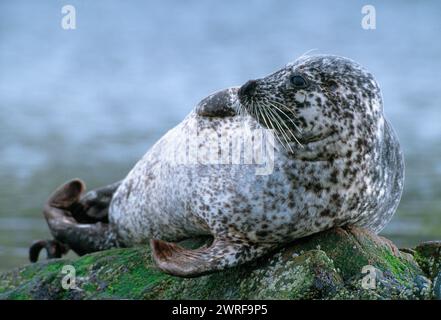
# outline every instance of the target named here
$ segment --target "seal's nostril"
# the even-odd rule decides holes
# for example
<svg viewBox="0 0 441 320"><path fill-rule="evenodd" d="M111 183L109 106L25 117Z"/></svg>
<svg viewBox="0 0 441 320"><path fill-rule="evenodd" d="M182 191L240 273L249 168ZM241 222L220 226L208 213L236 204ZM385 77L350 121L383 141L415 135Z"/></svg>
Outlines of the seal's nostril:
<svg viewBox="0 0 441 320"><path fill-rule="evenodd" d="M257 85L257 81L255 80L251 80L247 82L239 89L239 95L242 96L249 96L253 95L256 89Z"/></svg>

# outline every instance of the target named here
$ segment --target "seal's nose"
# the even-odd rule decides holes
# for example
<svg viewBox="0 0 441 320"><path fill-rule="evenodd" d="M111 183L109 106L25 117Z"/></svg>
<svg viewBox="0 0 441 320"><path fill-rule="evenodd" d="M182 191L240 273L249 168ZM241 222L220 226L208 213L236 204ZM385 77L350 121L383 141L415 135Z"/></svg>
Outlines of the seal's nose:
<svg viewBox="0 0 441 320"><path fill-rule="evenodd" d="M239 96L252 96L256 90L257 85L257 81L255 80L249 80L249 81L244 84L244 85L240 87L239 92L238 91Z"/></svg>

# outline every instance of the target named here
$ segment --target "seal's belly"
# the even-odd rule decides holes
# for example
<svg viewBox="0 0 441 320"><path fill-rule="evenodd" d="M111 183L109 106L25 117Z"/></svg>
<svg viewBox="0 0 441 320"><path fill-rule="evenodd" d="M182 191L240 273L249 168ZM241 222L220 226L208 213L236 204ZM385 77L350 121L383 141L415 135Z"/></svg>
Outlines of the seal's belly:
<svg viewBox="0 0 441 320"><path fill-rule="evenodd" d="M122 238L127 242L139 243L155 237L163 239L175 240L198 234L209 234L213 228L219 228L218 223L220 211L226 218L235 212L243 212L253 205L250 201L243 201L245 197L257 198L268 178L259 175L259 167L264 170L266 164L256 163L255 159L247 160L238 145L232 146L226 154L221 154L219 143L226 142L231 145L245 141L236 138L248 140L250 131L256 130L256 124L248 117L207 118L191 113L184 121L170 131L155 144L133 168L116 192L112 200L109 213L110 220ZM239 156L233 151L239 149Z"/></svg>

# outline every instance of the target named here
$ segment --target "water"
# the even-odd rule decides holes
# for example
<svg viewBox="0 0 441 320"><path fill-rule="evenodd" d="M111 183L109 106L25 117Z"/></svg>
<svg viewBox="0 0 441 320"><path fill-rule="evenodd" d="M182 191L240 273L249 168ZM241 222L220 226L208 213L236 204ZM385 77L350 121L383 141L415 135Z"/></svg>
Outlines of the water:
<svg viewBox="0 0 441 320"><path fill-rule="evenodd" d="M163 134L182 119L200 99L214 91L265 75L311 49L317 48L319 53L331 53L351 57L373 71L382 87L386 112L401 140L406 160L406 182L404 195L397 213L383 234L402 246L411 246L423 240L441 238L441 125L441 81L440 2L432 1L417 4L411 1L368 1L377 9L377 30L365 31L360 27L362 2L251 1L156 1L123 3L119 1L70 1L77 9L77 30L65 31L60 26L62 1L13 1L0 3L0 271L26 263L28 246L35 239L50 237L41 212L42 203L55 186L73 177L81 177L93 188L122 178L147 149Z"/></svg>

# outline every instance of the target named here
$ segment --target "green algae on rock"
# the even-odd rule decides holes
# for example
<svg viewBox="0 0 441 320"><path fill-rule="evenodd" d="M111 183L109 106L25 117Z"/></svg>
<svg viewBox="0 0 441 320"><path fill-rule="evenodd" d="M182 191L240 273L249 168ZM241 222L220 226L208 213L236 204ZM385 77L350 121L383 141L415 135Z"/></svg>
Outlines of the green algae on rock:
<svg viewBox="0 0 441 320"><path fill-rule="evenodd" d="M414 255L421 267L430 277L435 278L441 271L441 241L430 241L419 244L414 250L415 251Z"/></svg>
<svg viewBox="0 0 441 320"><path fill-rule="evenodd" d="M59 259L33 264L18 268L0 275L0 299L7 299L430 299L439 297L439 247L418 247L414 250L400 250L390 241L359 228L336 228L299 240L249 264L195 278L178 278L163 273L156 268L151 259L149 247L141 247L109 250L86 255L75 260ZM75 289L63 289L62 281L66 274L62 273L64 265L72 265L75 269ZM187 247L196 247L204 243L205 239L196 239L183 242Z"/></svg>

